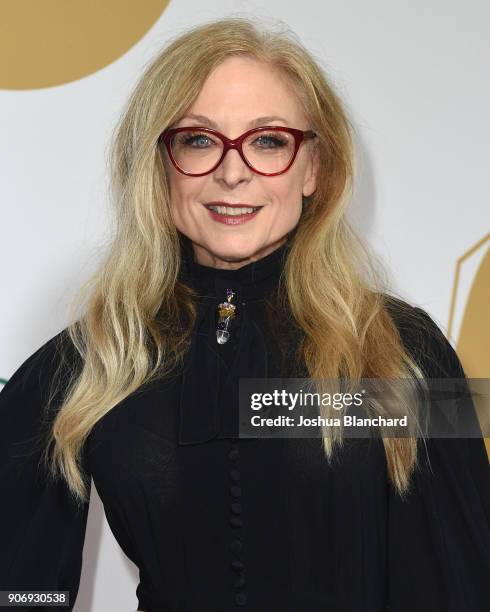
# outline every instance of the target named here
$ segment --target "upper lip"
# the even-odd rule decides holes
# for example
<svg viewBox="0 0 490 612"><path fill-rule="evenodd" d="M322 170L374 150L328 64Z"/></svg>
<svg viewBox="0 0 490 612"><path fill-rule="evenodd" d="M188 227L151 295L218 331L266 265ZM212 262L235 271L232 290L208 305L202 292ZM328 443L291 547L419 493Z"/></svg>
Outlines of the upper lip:
<svg viewBox="0 0 490 612"><path fill-rule="evenodd" d="M232 207L242 208L244 207L253 208L260 207L257 205L250 204L244 203L230 203L223 201L213 201L205 204L205 206L223 206Z"/></svg>

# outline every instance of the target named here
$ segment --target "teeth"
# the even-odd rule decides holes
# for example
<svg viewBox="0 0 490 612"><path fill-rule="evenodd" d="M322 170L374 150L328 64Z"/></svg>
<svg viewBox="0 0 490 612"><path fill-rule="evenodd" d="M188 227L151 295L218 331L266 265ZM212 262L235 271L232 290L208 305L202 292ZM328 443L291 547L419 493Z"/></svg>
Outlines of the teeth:
<svg viewBox="0 0 490 612"><path fill-rule="evenodd" d="M250 207L239 207L241 208L222 206L208 206L208 208L223 215L236 216L251 213L261 207L256 208Z"/></svg>

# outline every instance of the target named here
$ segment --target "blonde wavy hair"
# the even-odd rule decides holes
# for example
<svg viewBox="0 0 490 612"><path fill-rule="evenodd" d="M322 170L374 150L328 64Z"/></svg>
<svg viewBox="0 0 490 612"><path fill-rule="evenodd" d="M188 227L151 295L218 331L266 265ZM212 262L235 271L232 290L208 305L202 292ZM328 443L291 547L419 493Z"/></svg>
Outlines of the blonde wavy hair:
<svg viewBox="0 0 490 612"><path fill-rule="evenodd" d="M419 367L404 347L397 327L389 311L385 275L378 260L361 242L346 219L345 211L352 194L354 166L353 129L340 100L319 64L286 26L263 28L244 17L230 17L199 25L174 37L147 67L131 95L112 139L110 153L111 193L116 209L115 233L101 265L80 290L70 308L70 323L66 329L80 368L73 367L58 410L51 426L43 457L51 475L65 478L77 502L87 501L89 492L81 461L84 443L96 423L130 394L156 378L173 374L188 349L196 314L197 294L178 279L181 262L182 239L170 215L169 191L163 155L157 140L162 131L181 118L196 98L210 72L229 56L245 55L272 66L288 79L303 105L317 140L320 168L316 191L304 200L303 213L292 235L281 281L287 307L302 336L297 352L312 379L402 378L415 381L424 377ZM417 439L413 436L404 438L383 437L389 480L402 497L409 489L410 477L417 462ZM390 413L416 412L411 393L400 394ZM324 455L330 462L335 446L343 444L343 434L323 436ZM391 302L408 317L418 316L412 307L397 299ZM377 405L373 412L388 415L391 411Z"/></svg>

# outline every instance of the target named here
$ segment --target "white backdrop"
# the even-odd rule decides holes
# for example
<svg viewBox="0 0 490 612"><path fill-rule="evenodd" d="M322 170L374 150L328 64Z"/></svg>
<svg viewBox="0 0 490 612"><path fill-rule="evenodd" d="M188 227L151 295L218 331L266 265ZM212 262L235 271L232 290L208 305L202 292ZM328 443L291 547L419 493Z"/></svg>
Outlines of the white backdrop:
<svg viewBox="0 0 490 612"><path fill-rule="evenodd" d="M321 0L248 2L217 0L205 5L189 0L173 0L150 29L134 46L109 65L80 79L56 86L29 90L0 90L0 171L2 295L0 302L0 377L7 379L32 352L66 325L66 308L75 290L89 274L108 235L110 218L106 189L106 158L108 137L142 68L175 32L212 18L233 15L281 20L290 26L323 65L344 101L355 124L360 172L351 213L354 223L389 267L394 288L410 302L425 308L447 333L456 264L474 245L481 244L462 266L450 340L455 344L467 297L488 249L490 187L488 182L490 126L489 32L490 4L484 0L436 0L405 2L395 0ZM102 505L93 486L77 612L116 610L136 611L137 570L118 547L105 521Z"/></svg>

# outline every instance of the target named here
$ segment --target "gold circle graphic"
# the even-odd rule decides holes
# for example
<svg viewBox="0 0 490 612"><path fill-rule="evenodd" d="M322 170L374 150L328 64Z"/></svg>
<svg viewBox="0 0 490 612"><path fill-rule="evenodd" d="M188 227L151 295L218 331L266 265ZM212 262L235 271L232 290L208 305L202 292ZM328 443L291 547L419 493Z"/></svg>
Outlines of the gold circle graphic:
<svg viewBox="0 0 490 612"><path fill-rule="evenodd" d="M455 279L453 283L453 293L451 302L448 335L451 335L457 293L459 288L460 272L466 262L476 255L481 253L481 259L477 270L474 276L468 293L465 297L465 307L457 341L456 348L467 377L473 379L486 379L490 382L490 324L488 314L488 307L490 300L490 233L488 233L457 260ZM490 425L490 416L488 412L489 399L486 395L484 401L479 402L477 397L474 398L478 418L483 432L489 431ZM490 461L490 438L486 437L485 442L488 457ZM484 391L488 392L488 383Z"/></svg>
<svg viewBox="0 0 490 612"><path fill-rule="evenodd" d="M0 7L0 88L6 90L21 90L51 87L74 81L91 74L105 67L120 57L142 38L158 19L168 4L170 0L94 0L90 1L70 0L1 0Z"/></svg>

